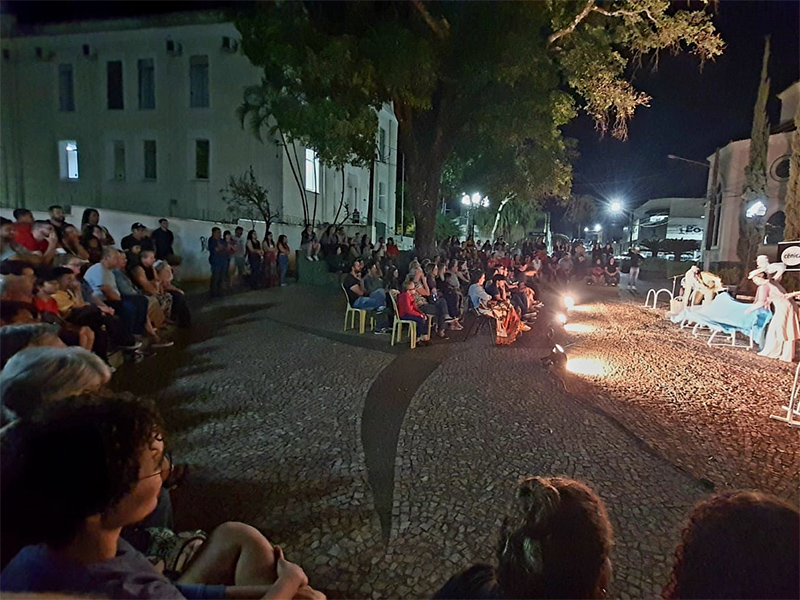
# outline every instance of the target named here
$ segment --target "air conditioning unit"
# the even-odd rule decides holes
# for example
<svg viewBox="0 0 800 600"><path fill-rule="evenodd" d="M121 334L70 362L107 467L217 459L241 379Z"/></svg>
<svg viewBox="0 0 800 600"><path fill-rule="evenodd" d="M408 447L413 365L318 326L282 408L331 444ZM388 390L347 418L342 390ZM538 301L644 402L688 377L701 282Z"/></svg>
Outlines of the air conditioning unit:
<svg viewBox="0 0 800 600"><path fill-rule="evenodd" d="M223 36L222 41L221 49L226 52L231 53L237 53L239 46L239 42L237 39L227 36Z"/></svg>
<svg viewBox="0 0 800 600"><path fill-rule="evenodd" d="M173 40L166 40L166 50L169 55L174 56L180 56L182 53L182 46L180 43Z"/></svg>
<svg viewBox="0 0 800 600"><path fill-rule="evenodd" d="M35 56L38 61L46 62L52 60L55 56L55 52L48 50L44 49L41 47L35 47Z"/></svg>
<svg viewBox="0 0 800 600"><path fill-rule="evenodd" d="M97 51L88 44L82 44L82 56L87 59L92 60L97 59Z"/></svg>

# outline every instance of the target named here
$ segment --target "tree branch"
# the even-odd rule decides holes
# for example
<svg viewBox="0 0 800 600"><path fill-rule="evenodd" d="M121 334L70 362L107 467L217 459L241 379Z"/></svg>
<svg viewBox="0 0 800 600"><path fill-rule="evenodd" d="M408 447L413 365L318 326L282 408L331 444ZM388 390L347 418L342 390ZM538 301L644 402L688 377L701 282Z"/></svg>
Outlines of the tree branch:
<svg viewBox="0 0 800 600"><path fill-rule="evenodd" d="M429 27L439 39L444 39L449 33L449 25L445 19L441 20L443 27L433 18L423 4L421 0L412 0L413 5L421 15Z"/></svg>
<svg viewBox="0 0 800 600"><path fill-rule="evenodd" d="M548 38L548 44L551 44L560 38L571 33L583 19L585 19L595 6L596 0L589 0L587 4L584 8L572 21L569 26L551 34Z"/></svg>

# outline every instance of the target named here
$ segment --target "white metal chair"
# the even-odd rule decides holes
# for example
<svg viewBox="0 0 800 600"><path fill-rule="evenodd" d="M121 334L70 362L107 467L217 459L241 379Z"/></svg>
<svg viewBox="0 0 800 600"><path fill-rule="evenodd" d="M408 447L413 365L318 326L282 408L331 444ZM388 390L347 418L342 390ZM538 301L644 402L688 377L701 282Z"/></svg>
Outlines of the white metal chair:
<svg viewBox="0 0 800 600"><path fill-rule="evenodd" d="M780 407L787 412L785 416L779 415L770 415L771 419L786 423L791 427L800 427L800 394L798 394L798 379L800 376L800 364L797 365L792 389L789 400L787 405Z"/></svg>

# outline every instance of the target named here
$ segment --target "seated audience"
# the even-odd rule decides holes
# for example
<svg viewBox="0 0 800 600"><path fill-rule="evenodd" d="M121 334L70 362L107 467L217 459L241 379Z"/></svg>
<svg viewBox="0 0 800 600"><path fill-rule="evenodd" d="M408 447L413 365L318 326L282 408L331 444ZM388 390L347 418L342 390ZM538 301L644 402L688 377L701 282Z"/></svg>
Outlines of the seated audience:
<svg viewBox="0 0 800 600"><path fill-rule="evenodd" d="M415 283L412 279L408 279L403 284L404 290L397 295L398 317L403 320L415 321L416 325L418 342L426 342L430 339L429 324L428 319L418 308L414 300Z"/></svg>
<svg viewBox="0 0 800 600"><path fill-rule="evenodd" d="M38 280L38 285L34 299L34 304L42 321L58 324L60 328L60 337L69 346L80 346L88 350L92 350L95 343L95 333L90 327L71 324L62 319L59 311L58 304L53 295L59 291L59 268L47 270ZM105 358L107 350L107 337L103 335L97 349L99 354Z"/></svg>
<svg viewBox="0 0 800 600"><path fill-rule="evenodd" d="M495 299L484 289L485 275L481 270L473 274L473 283L470 287L468 293L473 306L478 314L490 317L495 320L495 344L500 345L511 345L522 330L522 323L516 311L508 301Z"/></svg>
<svg viewBox="0 0 800 600"><path fill-rule="evenodd" d="M81 238L81 243L88 255L88 261L92 264L99 262L102 258L103 247L107 244L103 244L103 231L98 225L87 225L84 229Z"/></svg>
<svg viewBox="0 0 800 600"><path fill-rule="evenodd" d="M58 236L59 240L63 239L64 228L67 224L65 218L63 207L59 205L51 205L48 209L49 221L52 225L54 230Z"/></svg>
<svg viewBox="0 0 800 600"><path fill-rule="evenodd" d="M478 564L453 577L435 594L433 598L602 598L606 596L611 574L610 552L612 544L612 528L604 503L589 487L577 481L558 477L529 477L522 480L518 489L515 510L504 519L497 548L496 565Z"/></svg>
<svg viewBox="0 0 800 600"><path fill-rule="evenodd" d="M717 495L698 504L692 511L677 548L670 580L663 593L666 599L737 598L779 599L800 597L800 514L795 506L769 495L747 491L737 491Z"/></svg>
<svg viewBox="0 0 800 600"><path fill-rule="evenodd" d="M596 285L601 285L605 283L605 268L603 264L601 258L597 258L594 263L590 272L590 276L586 283Z"/></svg>
<svg viewBox="0 0 800 600"><path fill-rule="evenodd" d="M314 260L319 260L319 254L321 250L321 245L317 240L316 234L314 231L313 225L307 224L301 234L301 249L305 255L307 260L311 261Z"/></svg>
<svg viewBox="0 0 800 600"><path fill-rule="evenodd" d="M131 226L131 234L122 238L120 244L120 248L125 251L130 251L137 255L142 250L154 250L152 239L148 234L147 227L138 221Z"/></svg>
<svg viewBox="0 0 800 600"><path fill-rule="evenodd" d="M4 368L7 362L17 353L27 348L44 346L65 347L63 342L58 336L58 326L46 323L31 323L14 325L3 322L0 328L0 369Z"/></svg>
<svg viewBox="0 0 800 600"><path fill-rule="evenodd" d="M151 347L156 348L173 346L173 342L164 339L159 336L157 330L166 322L164 313L155 297L145 295L138 289L134 285L127 273L127 257L125 253L119 252L117 258L113 275L120 294L123 299L140 303L143 298L145 302L146 317L144 327L150 339Z"/></svg>
<svg viewBox="0 0 800 600"><path fill-rule="evenodd" d="M166 261L156 261L154 267L161 283L161 288L172 296L172 318L180 328L187 328L191 323L191 316L185 296L185 292L173 284L174 274L171 265Z"/></svg>
<svg viewBox="0 0 800 600"><path fill-rule="evenodd" d="M14 241L18 248L26 249L23 259L33 264L50 264L55 256L58 246L58 237L50 221L35 221L19 220L15 225L15 236ZM27 215L21 215L24 220Z"/></svg>
<svg viewBox="0 0 800 600"><path fill-rule="evenodd" d="M185 572L174 582L156 570L151 563L120 536L121 529L144 518L155 508L162 485L163 472L166 468L163 425L152 403L125 396L80 398L46 405L20 442L23 458L20 489L25 491L28 517L25 521L31 542L6 566L0 584L4 592L39 592L90 595L113 598L244 597L291 598L300 593L304 598L324 598L308 586L308 580L301 568L285 560L281 549L272 546L256 529L240 523L227 523L217 528L194 556Z"/></svg>
<svg viewBox="0 0 800 600"><path fill-rule="evenodd" d="M104 246L113 246L115 242L114 238L109 232L107 228L99 224L99 220L100 216L98 211L92 208L88 208L84 210L81 221L81 231L85 232L87 226L98 227L101 233L98 237Z"/></svg>
<svg viewBox="0 0 800 600"><path fill-rule="evenodd" d="M83 260L90 260L90 253L83 247L80 234L75 226L66 223L61 230L61 248L66 254L75 256Z"/></svg>
<svg viewBox="0 0 800 600"><path fill-rule="evenodd" d="M13 260L23 260L28 251L15 242L16 228L15 224L8 219L0 216L0 261Z"/></svg>
<svg viewBox="0 0 800 600"><path fill-rule="evenodd" d="M385 254L388 259L395 259L399 254L399 249L392 237L389 237L387 241Z"/></svg>
<svg viewBox="0 0 800 600"><path fill-rule="evenodd" d="M613 256L610 256L607 261L604 271L605 279L605 284L612 286L618 286L620 279L620 273L616 260Z"/></svg>
<svg viewBox="0 0 800 600"><path fill-rule="evenodd" d="M162 322L171 319L173 297L162 289L160 278L157 275L154 266L156 261L155 252L151 250L143 250L139 256L139 262L130 268L129 275L131 279L135 284L149 299L154 298L162 314ZM154 324L158 321L153 319Z"/></svg>
<svg viewBox="0 0 800 600"><path fill-rule="evenodd" d="M371 294L367 294L364 281L361 274L364 264L362 259L358 258L353 263L351 267L351 271L345 279L343 284L351 306L356 309L373 310L377 310L384 309L386 305L385 290L381 287L375 288Z"/></svg>

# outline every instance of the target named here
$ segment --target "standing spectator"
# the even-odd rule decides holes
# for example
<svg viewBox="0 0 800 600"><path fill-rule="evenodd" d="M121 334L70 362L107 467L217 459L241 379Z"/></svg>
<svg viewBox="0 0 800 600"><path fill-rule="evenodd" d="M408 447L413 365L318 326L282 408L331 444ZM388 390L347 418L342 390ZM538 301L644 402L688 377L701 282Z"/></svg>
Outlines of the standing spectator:
<svg viewBox="0 0 800 600"><path fill-rule="evenodd" d="M290 253L291 251L288 244L288 239L286 235L280 235L277 242L278 260L278 264L280 276L280 286L286 286L286 275L288 270Z"/></svg>
<svg viewBox="0 0 800 600"><path fill-rule="evenodd" d="M309 261L319 260L319 253L321 249L321 245L317 240L315 231L312 224L307 224L301 235L301 249Z"/></svg>
<svg viewBox="0 0 800 600"><path fill-rule="evenodd" d="M393 259L399 255L399 249L392 237L389 237L387 243L385 253L387 258Z"/></svg>
<svg viewBox="0 0 800 600"><path fill-rule="evenodd" d="M249 284L252 289L258 289L261 285L263 269L262 264L263 252L256 230L250 230L247 236L246 249L248 262L250 269L250 275Z"/></svg>
<svg viewBox="0 0 800 600"><path fill-rule="evenodd" d="M142 250L153 250L153 245L152 240L147 234L147 229L141 222L136 222L131 227L131 234L122 238L120 245L121 249L137 254ZM140 247L138 251L134 248L137 246Z"/></svg>
<svg viewBox="0 0 800 600"><path fill-rule="evenodd" d="M261 246L263 252L264 264L264 274L265 282L267 287L275 287L279 285L279 280L277 258L278 255L277 246L273 238L272 232L267 231Z"/></svg>
<svg viewBox="0 0 800 600"><path fill-rule="evenodd" d="M638 280L642 258L641 256L639 247L635 247L629 252L630 260L630 268L627 287L628 289L637 290L636 285Z"/></svg>
<svg viewBox="0 0 800 600"><path fill-rule="evenodd" d="M243 236L243 227L237 226L234 231L232 241L235 245L233 255L236 282L243 282L245 277L246 251L246 240Z"/></svg>
<svg viewBox="0 0 800 600"><path fill-rule="evenodd" d="M386 246L385 241L383 237L379 237L378 242L374 250L373 258L380 263L381 263L386 254Z"/></svg>
<svg viewBox="0 0 800 600"><path fill-rule="evenodd" d="M227 244L223 241L221 229L217 226L212 228L211 236L208 241L209 261L211 268L210 297L215 297L222 296L226 273L228 267L229 259Z"/></svg>
<svg viewBox="0 0 800 600"><path fill-rule="evenodd" d="M109 232L108 229L99 224L99 213L96 209L88 208L84 210L81 221L81 230L85 235L85 230L87 225L99 227L103 233L103 235L98 237L101 241L103 245L108 245L112 246L116 243L113 237Z"/></svg>
<svg viewBox="0 0 800 600"><path fill-rule="evenodd" d="M174 234L169 228L169 222L165 217L159 220L159 228L154 231L151 236L152 241L155 251L155 256L157 260L171 260L174 255L173 247L174 241Z"/></svg>
<svg viewBox="0 0 800 600"><path fill-rule="evenodd" d="M235 243L232 234L228 229L223 232L223 237L222 241L226 249L228 260L224 275L224 284L226 289L230 289L231 285L230 278L232 258L235 250Z"/></svg>

